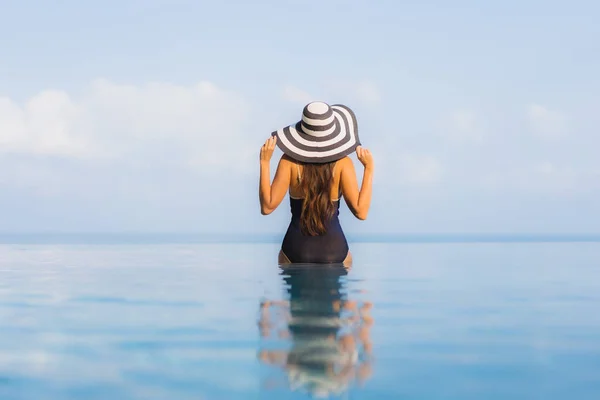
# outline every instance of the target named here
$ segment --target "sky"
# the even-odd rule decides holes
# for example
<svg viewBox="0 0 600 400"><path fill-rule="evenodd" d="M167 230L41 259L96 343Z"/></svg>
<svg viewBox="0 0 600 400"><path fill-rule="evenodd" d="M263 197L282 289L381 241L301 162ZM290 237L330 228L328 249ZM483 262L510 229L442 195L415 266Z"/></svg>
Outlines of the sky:
<svg viewBox="0 0 600 400"><path fill-rule="evenodd" d="M598 233L600 224L600 76L600 3L591 0L421 1L380 0L276 1L122 0L82 1L0 0L0 232L148 232L283 233L290 218L288 199L270 216L261 216L258 198L259 148L272 131L299 120L304 104L315 100L349 105L357 115L361 142L374 153L375 167L372 207L367 221L358 221L342 205L342 225L348 233ZM273 173L281 151L276 150L272 163ZM363 169L354 157L360 180Z"/></svg>

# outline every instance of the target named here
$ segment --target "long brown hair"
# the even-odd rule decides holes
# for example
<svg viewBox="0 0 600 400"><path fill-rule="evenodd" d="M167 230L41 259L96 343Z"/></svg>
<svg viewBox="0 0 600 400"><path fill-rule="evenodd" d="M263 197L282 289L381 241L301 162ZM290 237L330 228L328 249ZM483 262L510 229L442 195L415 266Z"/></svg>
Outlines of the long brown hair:
<svg viewBox="0 0 600 400"><path fill-rule="evenodd" d="M301 218L301 229L304 234L311 236L316 236L326 233L326 222L332 217L335 212L335 206L331 201L331 188L333 181L333 169L335 162L321 164L303 163L302 178L300 182L300 186L304 195Z"/></svg>

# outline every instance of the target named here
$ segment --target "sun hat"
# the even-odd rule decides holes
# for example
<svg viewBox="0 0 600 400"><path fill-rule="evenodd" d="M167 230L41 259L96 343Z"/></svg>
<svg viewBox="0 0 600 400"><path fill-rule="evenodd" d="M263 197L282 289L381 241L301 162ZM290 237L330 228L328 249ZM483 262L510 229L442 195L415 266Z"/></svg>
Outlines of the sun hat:
<svg viewBox="0 0 600 400"><path fill-rule="evenodd" d="M319 100L308 104L304 107L301 120L294 124L277 130L271 134L277 137L277 146L288 156L298 161L309 163L325 163L338 160L354 152L357 146L361 145L358 134L358 127L355 114L349 107L340 104L330 105Z"/></svg>

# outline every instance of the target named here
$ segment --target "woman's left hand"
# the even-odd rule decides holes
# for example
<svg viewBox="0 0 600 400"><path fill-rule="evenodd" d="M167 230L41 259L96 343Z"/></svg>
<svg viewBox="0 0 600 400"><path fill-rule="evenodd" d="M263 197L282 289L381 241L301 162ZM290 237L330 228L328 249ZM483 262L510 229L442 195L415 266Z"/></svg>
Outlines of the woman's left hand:
<svg viewBox="0 0 600 400"><path fill-rule="evenodd" d="M266 162L270 161L276 145L276 140L278 139L274 136L273 136L266 140L260 151L260 160Z"/></svg>

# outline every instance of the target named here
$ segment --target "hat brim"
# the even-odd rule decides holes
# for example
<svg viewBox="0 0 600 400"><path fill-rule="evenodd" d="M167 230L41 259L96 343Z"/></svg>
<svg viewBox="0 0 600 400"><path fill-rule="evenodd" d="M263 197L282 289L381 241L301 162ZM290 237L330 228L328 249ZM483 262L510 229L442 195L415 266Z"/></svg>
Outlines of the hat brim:
<svg viewBox="0 0 600 400"><path fill-rule="evenodd" d="M298 161L309 163L325 163L338 160L350 154L355 151L357 146L361 145L358 134L358 127L356 117L353 111L349 108L343 105L338 104L331 107L336 122L334 132L325 136L317 137L303 133L301 121L273 132L272 135L277 137L277 146L289 157Z"/></svg>

